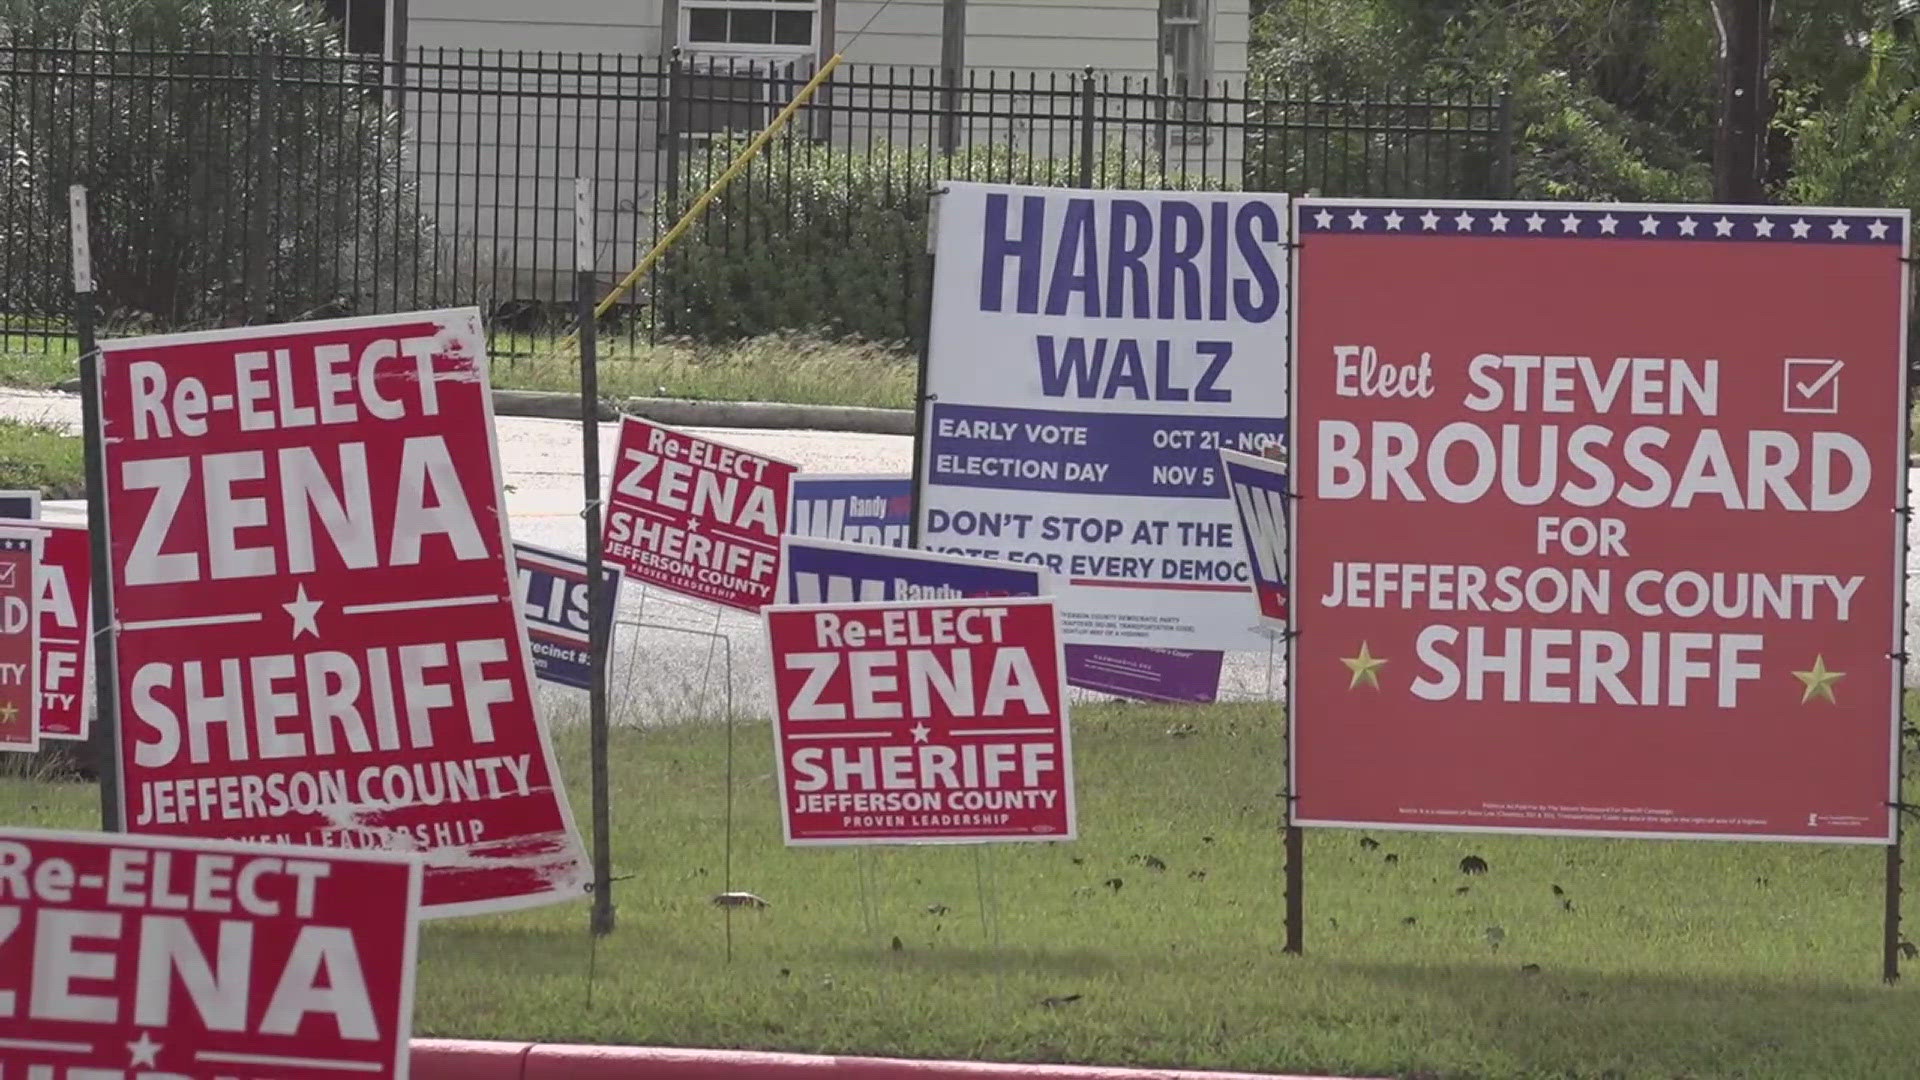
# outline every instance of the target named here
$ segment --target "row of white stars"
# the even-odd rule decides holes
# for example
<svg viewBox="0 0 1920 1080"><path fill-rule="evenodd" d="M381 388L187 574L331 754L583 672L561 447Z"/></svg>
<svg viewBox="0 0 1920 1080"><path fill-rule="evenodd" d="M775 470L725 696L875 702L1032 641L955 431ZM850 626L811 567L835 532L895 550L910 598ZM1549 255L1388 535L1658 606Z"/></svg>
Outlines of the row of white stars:
<svg viewBox="0 0 1920 1080"><path fill-rule="evenodd" d="M1703 222L1687 215L1675 222L1682 237L1694 237L1702 224L1711 224L1715 237L1731 237L1737 223L1723 216L1713 222ZM1458 232L1469 232L1478 221L1473 213L1463 210L1449 219L1429 210L1417 218L1424 231L1435 231L1442 220L1452 220ZM1561 234L1576 233L1586 220L1570 212L1557 220ZM1618 235L1622 220L1609 213L1595 220L1603 235ZM1641 236L1657 236L1663 220L1650 214L1637 221ZM1849 237L1853 225L1844 220L1835 220L1826 226L1831 239L1841 240ZM1770 238L1777 225L1771 217L1761 217L1751 223L1755 236ZM1536 212L1522 219L1530 233L1544 233L1550 219ZM1814 228L1803 217L1787 224L1794 239L1808 239ZM1365 229L1371 220L1367 212L1357 209L1343 217L1353 230ZM1505 233L1514 219L1497 211L1486 220L1494 233ZM1885 221L1876 219L1866 227L1871 240L1885 239L1890 227ZM1406 218L1396 210L1385 214L1383 221L1389 231L1400 231ZM1314 223L1321 229L1331 228L1336 215L1327 209L1322 209L1313 215Z"/></svg>

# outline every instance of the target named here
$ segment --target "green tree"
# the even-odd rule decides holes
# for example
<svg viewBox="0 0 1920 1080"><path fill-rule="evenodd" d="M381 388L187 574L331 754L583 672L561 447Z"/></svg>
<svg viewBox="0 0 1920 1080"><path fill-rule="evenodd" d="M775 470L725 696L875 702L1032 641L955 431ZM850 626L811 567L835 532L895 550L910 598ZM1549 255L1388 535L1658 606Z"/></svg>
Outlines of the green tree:
<svg viewBox="0 0 1920 1080"><path fill-rule="evenodd" d="M0 52L10 59L0 84L1 291L9 313L57 313L66 310L66 189L73 182L88 186L98 295L109 317L139 325L185 326L365 309L399 294L419 251L440 241L420 213L401 166L402 133L377 88L360 82L359 62L345 55L331 26L312 7L288 0L0 0Z"/></svg>

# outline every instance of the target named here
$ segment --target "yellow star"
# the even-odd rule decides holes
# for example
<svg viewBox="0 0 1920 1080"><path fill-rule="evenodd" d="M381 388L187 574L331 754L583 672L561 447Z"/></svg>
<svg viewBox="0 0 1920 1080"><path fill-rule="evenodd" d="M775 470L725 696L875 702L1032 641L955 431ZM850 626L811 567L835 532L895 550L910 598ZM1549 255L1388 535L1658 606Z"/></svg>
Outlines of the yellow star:
<svg viewBox="0 0 1920 1080"><path fill-rule="evenodd" d="M1377 673L1377 669L1387 663L1385 659L1371 656L1367 642L1363 641L1358 656L1351 658L1342 658L1341 661L1352 674L1349 685L1350 690L1356 688L1364 682L1377 690L1380 688Z"/></svg>
<svg viewBox="0 0 1920 1080"><path fill-rule="evenodd" d="M5 702L0 702L0 725L11 725L19 711L10 699Z"/></svg>
<svg viewBox="0 0 1920 1080"><path fill-rule="evenodd" d="M1817 655L1812 669L1807 671L1796 671L1792 673L1805 687L1802 698L1802 705L1817 697L1822 697L1830 703L1837 704L1832 687L1833 683L1844 677L1844 673L1829 671L1824 664L1824 656Z"/></svg>

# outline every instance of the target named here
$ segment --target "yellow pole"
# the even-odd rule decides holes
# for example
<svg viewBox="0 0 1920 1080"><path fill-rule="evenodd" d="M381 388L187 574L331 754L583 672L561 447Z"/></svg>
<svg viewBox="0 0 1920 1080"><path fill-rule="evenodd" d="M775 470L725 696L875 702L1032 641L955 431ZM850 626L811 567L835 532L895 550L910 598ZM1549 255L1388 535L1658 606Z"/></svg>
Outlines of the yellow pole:
<svg viewBox="0 0 1920 1080"><path fill-rule="evenodd" d="M601 316L655 266L665 253L694 223L712 201L749 163L771 138L780 131L809 100L843 59L843 54L838 52L831 56L815 75L752 141L736 157L729 166L694 202L673 227L657 241L646 255L594 309L595 319ZM564 351L573 347L578 333L577 329L563 338L560 347Z"/></svg>

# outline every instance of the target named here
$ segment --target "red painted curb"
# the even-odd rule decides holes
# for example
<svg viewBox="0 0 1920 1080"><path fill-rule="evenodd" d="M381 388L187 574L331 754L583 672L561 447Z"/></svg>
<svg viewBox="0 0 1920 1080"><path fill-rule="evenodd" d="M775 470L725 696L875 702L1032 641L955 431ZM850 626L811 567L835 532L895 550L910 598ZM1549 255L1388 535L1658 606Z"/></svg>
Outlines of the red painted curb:
<svg viewBox="0 0 1920 1080"><path fill-rule="evenodd" d="M1311 1078L1261 1074L1129 1069L1082 1066L910 1060L717 1050L481 1042L421 1039L412 1043L411 1080L1076 1080L1307 1080Z"/></svg>

